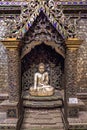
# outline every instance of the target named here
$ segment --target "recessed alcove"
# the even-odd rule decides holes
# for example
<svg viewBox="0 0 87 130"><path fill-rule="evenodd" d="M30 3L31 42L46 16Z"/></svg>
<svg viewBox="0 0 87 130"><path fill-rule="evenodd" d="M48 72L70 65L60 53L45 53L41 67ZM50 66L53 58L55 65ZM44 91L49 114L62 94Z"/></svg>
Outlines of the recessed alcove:
<svg viewBox="0 0 87 130"><path fill-rule="evenodd" d="M22 58L21 66L22 72L21 71L22 75L21 74L22 78L22 90L28 90L30 86L33 86L34 84L34 74L38 71L38 67L39 63L44 63L45 65L46 72L47 70L49 74L50 79L49 77L49 84L57 89L63 89L62 80L64 73L64 58L58 53L50 46L46 45L43 43L39 45L34 47L33 49Z"/></svg>

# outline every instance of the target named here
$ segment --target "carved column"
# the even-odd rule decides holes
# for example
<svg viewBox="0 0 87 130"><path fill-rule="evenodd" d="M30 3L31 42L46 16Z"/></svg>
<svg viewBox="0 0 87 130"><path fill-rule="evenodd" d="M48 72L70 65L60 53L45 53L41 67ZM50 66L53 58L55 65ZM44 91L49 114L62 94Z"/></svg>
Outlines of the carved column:
<svg viewBox="0 0 87 130"><path fill-rule="evenodd" d="M77 79L76 81L77 77L76 79L77 73L77 50L82 41L76 38L69 38L66 42L66 47L67 47L66 51L65 66L65 72L66 86L66 97L68 103L69 97L70 98L76 98L77 88ZM78 114L78 112L77 105L73 107L73 104L69 104L71 103L68 104L69 108L69 116L77 116Z"/></svg>
<svg viewBox="0 0 87 130"><path fill-rule="evenodd" d="M8 89L9 93L9 102L18 102L19 100L19 95L20 81L20 60L18 47L19 45L19 41L18 41L15 39L10 39L3 41L3 44L6 46L8 55L8 73L9 87Z"/></svg>
<svg viewBox="0 0 87 130"><path fill-rule="evenodd" d="M66 42L66 47L67 47L66 51L65 66L66 80L66 91L67 99L70 97L75 97L76 95L77 83L76 82L77 68L77 50L82 41L76 38L69 38Z"/></svg>

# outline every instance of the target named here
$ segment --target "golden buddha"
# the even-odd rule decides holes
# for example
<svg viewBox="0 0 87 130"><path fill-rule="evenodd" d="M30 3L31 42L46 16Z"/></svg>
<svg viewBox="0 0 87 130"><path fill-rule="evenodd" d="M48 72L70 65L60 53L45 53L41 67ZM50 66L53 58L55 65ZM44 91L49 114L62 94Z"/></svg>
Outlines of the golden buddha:
<svg viewBox="0 0 87 130"><path fill-rule="evenodd" d="M53 87L49 85L49 79L48 72L45 72L45 65L42 63L40 63L39 66L39 72L35 73L34 78L34 86L32 87L30 87L29 93L34 96L49 96L53 95L54 91L54 88Z"/></svg>

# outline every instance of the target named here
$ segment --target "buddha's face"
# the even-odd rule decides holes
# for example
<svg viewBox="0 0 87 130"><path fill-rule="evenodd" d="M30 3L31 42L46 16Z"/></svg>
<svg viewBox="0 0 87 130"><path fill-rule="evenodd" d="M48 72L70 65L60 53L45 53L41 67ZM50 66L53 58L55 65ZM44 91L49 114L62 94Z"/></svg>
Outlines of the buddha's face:
<svg viewBox="0 0 87 130"><path fill-rule="evenodd" d="M42 73L45 71L45 67L41 65L39 67L39 72Z"/></svg>

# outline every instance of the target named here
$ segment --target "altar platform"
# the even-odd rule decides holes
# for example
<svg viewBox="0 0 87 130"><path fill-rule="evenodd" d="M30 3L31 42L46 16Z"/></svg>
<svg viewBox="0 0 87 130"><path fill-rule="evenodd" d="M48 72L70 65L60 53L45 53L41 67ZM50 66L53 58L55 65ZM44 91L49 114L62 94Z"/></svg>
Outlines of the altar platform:
<svg viewBox="0 0 87 130"><path fill-rule="evenodd" d="M23 105L24 107L35 108L50 108L63 107L63 98L61 93L59 92L61 91L55 91L55 94L51 96L46 96L48 97L44 96L46 97L40 96L31 96L28 91L26 91L23 96Z"/></svg>
<svg viewBox="0 0 87 130"><path fill-rule="evenodd" d="M62 110L64 107L63 101L63 97L60 91L56 90L54 95L45 97L41 96L31 96L29 93L29 91L27 91L22 95L23 97L22 96L23 100L24 114L24 116L23 121L21 126L21 130L59 130L57 129L61 130L65 130L64 119L63 115Z"/></svg>

